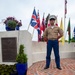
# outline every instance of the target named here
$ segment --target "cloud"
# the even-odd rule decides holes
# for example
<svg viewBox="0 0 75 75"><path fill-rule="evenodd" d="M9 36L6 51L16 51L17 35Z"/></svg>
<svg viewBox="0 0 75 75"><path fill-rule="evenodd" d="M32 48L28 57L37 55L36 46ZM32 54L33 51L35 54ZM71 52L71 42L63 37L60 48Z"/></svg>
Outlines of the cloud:
<svg viewBox="0 0 75 75"><path fill-rule="evenodd" d="M42 20L43 13L45 13L45 18L48 14L48 13L57 15L58 17L58 24L60 25L61 16L62 17L64 21L64 0L55 0L57 1L53 0L0 0L0 22L3 18L4 19L9 16L13 16L17 19L20 20L21 18L23 26L20 28L23 30L27 29L31 19L32 13L35 5L36 12L38 9L40 14L40 19ZM67 23L70 16L72 25L75 25L75 16L74 18L75 13L74 9L75 5L75 0L68 0L67 5L67 9L66 22L67 20ZM4 31L2 30L6 31L4 29L4 25L2 24L0 24L0 31Z"/></svg>

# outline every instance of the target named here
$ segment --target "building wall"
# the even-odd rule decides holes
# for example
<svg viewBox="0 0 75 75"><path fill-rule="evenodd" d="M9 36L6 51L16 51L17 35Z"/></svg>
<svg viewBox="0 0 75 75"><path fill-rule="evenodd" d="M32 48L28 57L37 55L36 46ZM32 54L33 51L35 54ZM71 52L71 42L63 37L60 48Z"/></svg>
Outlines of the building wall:
<svg viewBox="0 0 75 75"><path fill-rule="evenodd" d="M20 44L24 44L25 48L24 52L27 54L28 58L28 66L32 65L32 50L31 52L32 48L31 50L32 46L31 48L32 44L32 41L31 34L26 30L22 31L12 31L0 32L0 63L3 64L3 63L8 64L14 64L16 62L2 62L2 50L1 46L2 48L1 40L2 36L3 38L8 37L16 37L17 39L17 54L19 51L19 46Z"/></svg>
<svg viewBox="0 0 75 75"><path fill-rule="evenodd" d="M39 61L45 60L46 58L46 49L47 51L46 47L47 43L45 42L32 42L32 46L33 54L32 52L33 63ZM75 58L75 43L70 43L70 44L67 42L66 41L64 45L61 44L63 43L59 43L59 48L60 54L60 58ZM54 58L54 53L52 49L52 51L51 58L54 59L55 57Z"/></svg>

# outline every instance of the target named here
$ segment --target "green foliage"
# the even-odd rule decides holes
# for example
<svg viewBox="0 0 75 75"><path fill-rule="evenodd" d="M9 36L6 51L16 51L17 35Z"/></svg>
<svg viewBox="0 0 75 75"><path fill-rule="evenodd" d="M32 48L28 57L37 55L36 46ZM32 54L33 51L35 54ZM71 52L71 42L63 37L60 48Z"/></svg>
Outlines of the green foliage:
<svg viewBox="0 0 75 75"><path fill-rule="evenodd" d="M75 40L73 36L70 42L75 42ZM59 40L59 42L62 42L62 40ZM65 40L65 42L68 42L68 40Z"/></svg>
<svg viewBox="0 0 75 75"><path fill-rule="evenodd" d="M71 40L71 42L75 42L74 36Z"/></svg>
<svg viewBox="0 0 75 75"><path fill-rule="evenodd" d="M16 71L16 66L14 65L9 65L1 64L0 67L0 75L10 75L15 69Z"/></svg>
<svg viewBox="0 0 75 75"><path fill-rule="evenodd" d="M26 63L28 58L27 57L27 56L24 52L24 45L20 45L19 52L19 54L17 54L16 61L19 63Z"/></svg>
<svg viewBox="0 0 75 75"><path fill-rule="evenodd" d="M11 20L8 21L8 25L11 29L15 29L15 28L17 24L15 21Z"/></svg>

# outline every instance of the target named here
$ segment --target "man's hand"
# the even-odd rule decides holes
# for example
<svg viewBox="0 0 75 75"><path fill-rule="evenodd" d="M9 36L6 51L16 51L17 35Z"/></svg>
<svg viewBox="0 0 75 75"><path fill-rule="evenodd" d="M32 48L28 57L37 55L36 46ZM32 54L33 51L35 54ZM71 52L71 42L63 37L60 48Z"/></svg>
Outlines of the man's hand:
<svg viewBox="0 0 75 75"><path fill-rule="evenodd" d="M63 35L59 35L57 39L60 39L62 36Z"/></svg>
<svg viewBox="0 0 75 75"><path fill-rule="evenodd" d="M49 40L47 38L43 38L45 39L43 40L47 42Z"/></svg>

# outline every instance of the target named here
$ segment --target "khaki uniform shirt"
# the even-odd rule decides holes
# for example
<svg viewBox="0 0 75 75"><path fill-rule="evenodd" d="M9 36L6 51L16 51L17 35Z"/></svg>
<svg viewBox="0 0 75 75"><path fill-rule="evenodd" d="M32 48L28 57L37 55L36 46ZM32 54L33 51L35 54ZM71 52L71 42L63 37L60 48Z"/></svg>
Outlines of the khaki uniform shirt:
<svg viewBox="0 0 75 75"><path fill-rule="evenodd" d="M51 26L47 28L46 28L43 34L43 37L49 39L47 40L56 39L58 38L58 34L59 35L63 36L63 31L60 27L56 26L55 25L52 29Z"/></svg>

